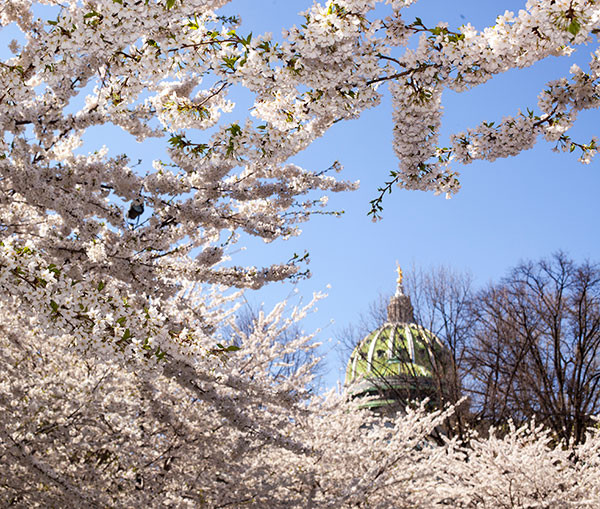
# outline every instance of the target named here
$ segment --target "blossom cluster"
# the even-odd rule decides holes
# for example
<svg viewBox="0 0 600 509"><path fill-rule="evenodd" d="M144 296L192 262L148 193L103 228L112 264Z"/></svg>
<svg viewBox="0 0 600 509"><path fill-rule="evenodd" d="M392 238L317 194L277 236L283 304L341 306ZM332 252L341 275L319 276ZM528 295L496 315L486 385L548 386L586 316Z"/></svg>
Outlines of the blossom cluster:
<svg viewBox="0 0 600 509"><path fill-rule="evenodd" d="M432 28L425 27L420 20L408 25L393 23L393 33L388 33L390 43L406 44L406 33L412 31L422 33L416 50L408 50L397 61L400 77L393 82L392 92L394 100L394 146L400 161L400 168L393 181L409 189L433 190L437 193L454 194L459 188L458 173L448 168L452 160L465 164L477 159L492 160L515 155L532 147L540 137L555 141L565 150L581 149L580 161L587 163L596 152L594 139L590 144L575 143L564 133L573 125L578 111L597 107L597 53L593 54L589 72L585 73L575 66L571 83L564 79L549 84L540 96L539 107L541 111L538 115L533 110L504 118L501 122L484 122L466 132L453 134L450 147L436 147L441 120L440 98L444 88L461 92L486 82L495 75L512 69L530 66L547 57L571 54L577 45L590 43L596 39L600 20L600 11L594 1L529 1L517 16L507 11L496 19L496 24L479 32L469 24L463 25L456 32L450 31L443 22Z"/></svg>
<svg viewBox="0 0 600 509"><path fill-rule="evenodd" d="M287 159L307 146L315 136L258 126L250 121L243 123L222 121L235 105L226 97L230 87L244 81L243 60L250 70L255 46L261 42L236 34L235 21L215 14L227 1L176 1L137 3L126 1L101 0L92 2L68 2L54 9L56 19L36 19L30 2L3 4L1 25L16 23L27 36L23 45L11 45L16 55L5 60L0 68L1 97L0 110L2 192L1 223L6 235L31 243L51 256L58 267L66 263L97 279L115 278L146 294L159 287L164 296L177 292L174 276L202 283L254 288L299 274L299 268L293 263L264 267L223 267L229 249L242 233L270 240L299 234L297 223L304 221L324 202L315 193L353 189L355 184L338 181L327 172L307 170L287 163ZM141 159L136 166L129 160L136 154L113 154L103 146L95 146L89 134L95 127L110 124L116 126L142 144L153 138L165 138L169 161ZM210 129L214 133L194 138Z"/></svg>

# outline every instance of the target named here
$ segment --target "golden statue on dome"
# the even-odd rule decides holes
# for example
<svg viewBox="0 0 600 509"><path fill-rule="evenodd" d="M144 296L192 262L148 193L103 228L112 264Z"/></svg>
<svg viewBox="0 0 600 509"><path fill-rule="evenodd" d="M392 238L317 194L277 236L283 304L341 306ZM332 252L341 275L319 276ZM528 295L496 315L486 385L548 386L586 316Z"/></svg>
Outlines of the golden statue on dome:
<svg viewBox="0 0 600 509"><path fill-rule="evenodd" d="M402 283L403 279L403 272L398 262L397 263L397 270L398 276L397 283L399 287Z"/></svg>

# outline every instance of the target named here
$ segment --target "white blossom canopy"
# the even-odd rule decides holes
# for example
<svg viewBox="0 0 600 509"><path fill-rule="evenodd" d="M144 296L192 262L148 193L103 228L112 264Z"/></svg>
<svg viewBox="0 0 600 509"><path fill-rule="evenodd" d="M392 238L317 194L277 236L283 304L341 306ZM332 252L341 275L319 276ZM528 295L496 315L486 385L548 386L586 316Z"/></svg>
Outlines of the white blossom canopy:
<svg viewBox="0 0 600 509"><path fill-rule="evenodd" d="M270 241L299 234L298 224L327 204L323 193L352 190L357 184L336 180L328 170L299 167L289 161L337 122L354 118L380 102L386 82L394 103L394 146L400 166L380 192L399 186L452 194L459 189L458 175L450 164L515 155L542 137L588 161L596 153L596 142L576 143L566 134L580 110L598 107L599 51L594 51L588 70L572 67L570 76L551 83L540 95L538 111L524 112L453 135L449 147L438 147L443 89L466 90L506 70L527 66L551 55L568 55L576 45L598 42L600 5L592 0L530 0L518 15L506 13L481 33L468 24L455 31L402 18L407 0L384 1L338 0L311 6L302 25L285 31L281 40L238 32L237 19L218 14L228 0L0 0L0 28L21 31L0 66L0 371L10 376L0 378L0 504L33 507L173 506L352 507L430 506L521 505L596 507L600 504L597 432L576 450L548 447L554 438L534 427L510 431L504 439L474 440L468 453L455 439L438 448L422 447L428 435L446 416L413 411L387 427L374 426L371 417L347 410L336 395L310 400L311 364L278 379L271 368L292 351L313 349L312 335L301 335L284 346L276 338L308 311L302 307L284 319L282 306L258 319L251 334L235 331L225 342L219 333L230 320L236 296L225 289L254 287L299 275L299 258L262 268L227 265L233 243L245 233ZM93 135L99 126L108 126L146 145L164 142L166 157L134 164L136 153L115 154ZM229 93L238 86L254 95L250 114L228 122L233 105ZM418 47L405 49L412 34L420 36ZM375 216L381 209L380 198L372 203Z"/></svg>

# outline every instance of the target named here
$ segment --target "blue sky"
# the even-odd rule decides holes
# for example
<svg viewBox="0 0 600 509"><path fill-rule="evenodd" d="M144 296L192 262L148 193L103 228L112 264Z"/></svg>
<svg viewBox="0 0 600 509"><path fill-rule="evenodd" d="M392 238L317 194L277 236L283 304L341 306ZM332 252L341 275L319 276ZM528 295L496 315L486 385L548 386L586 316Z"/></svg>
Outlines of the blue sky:
<svg viewBox="0 0 600 509"><path fill-rule="evenodd" d="M370 200L398 163L392 149L391 104L387 95L378 108L366 112L360 119L335 125L325 136L295 158L294 162L315 170L325 169L336 159L344 165L343 178L362 181L359 191L330 197L330 208L347 211L341 218L318 216L301 226L304 233L298 238L266 244L252 239L241 241L249 249L234 255L234 263L265 265L287 261L294 252L310 251L312 278L295 284L274 284L260 291L247 293L248 301L269 306L295 292L307 302L315 291L326 291L329 295L305 322L305 330L323 329L318 338L324 342L329 367L324 384L333 387L342 376L334 342L326 343L339 330L354 321L380 293L394 291L396 260L403 266L429 267L443 265L470 271L479 285L499 278L522 259L538 259L562 249L577 260L600 260L599 211L598 191L600 187L599 158L588 165L579 164L576 154L553 153L550 145L542 141L534 148L515 157L490 163L480 162L457 168L461 173L462 189L451 201L429 193L396 189L385 199L383 219L375 224L367 215ZM566 76L574 60L584 69L595 46L579 47L573 59L550 58L529 69L510 71L471 91L460 94L445 92L442 145L449 134L486 121L500 121L502 117L536 105L537 97L547 81ZM453 28L470 21L478 30L494 23L496 16L507 10L517 11L525 6L525 0L422 0L405 12L405 20L420 16L427 26L444 20ZM297 13L310 7L311 0L235 0L224 12L243 16L242 33L272 32L277 39L283 29L303 22ZM113 154L131 152L133 141L114 128L100 127L85 136L95 146L106 144ZM580 113L579 122L570 134L576 140L586 142L597 133L598 111ZM6 56L5 44L17 34L11 29L1 31L0 55ZM162 157L163 140L154 143L144 156Z"/></svg>
<svg viewBox="0 0 600 509"><path fill-rule="evenodd" d="M377 109L368 111L358 120L337 125L295 160L308 168L322 169L337 158L344 165L343 178L361 181L360 191L331 197L330 206L347 211L341 218L317 217L303 225L303 234L294 240L263 246L252 241L245 256L257 263L286 258L290 253L306 249L310 252L312 279L296 284L299 294L308 300L313 291L327 290L329 297L319 303L319 310L305 322L306 329L321 327L320 339L325 340L356 319L381 292L393 292L395 285L395 265L426 267L445 265L472 272L477 285L496 280L521 260L545 257L558 250L564 250L577 260L589 259L600 261L599 200L600 179L598 158L588 165L578 163L576 154L554 153L551 145L541 140L536 147L517 156L492 163L480 162L460 167L462 190L450 200L428 193L396 189L385 199L383 220L374 224L367 215L369 201L397 163L392 147L391 106L388 95ZM575 59L584 70L595 46L579 47L574 58L549 58L530 68L508 72L473 90L459 94L445 92L442 145L449 134L476 125L482 121L499 121L503 117L536 105L538 95L547 81L565 76ZM516 13L525 6L525 1L472 1L422 0L406 11L405 20L418 15L429 26L445 20L453 28L468 21L479 30L494 23L496 16L510 10ZM243 0L232 5L243 17L242 31L271 32L277 37L283 27L302 23L296 12L307 9L311 2L302 0ZM598 133L598 111L582 112L570 135L576 140L585 142ZM249 301L270 303L287 296L291 290L290 285L276 284L267 289L247 294ZM329 369L324 383L332 387L342 376L334 342L327 343Z"/></svg>

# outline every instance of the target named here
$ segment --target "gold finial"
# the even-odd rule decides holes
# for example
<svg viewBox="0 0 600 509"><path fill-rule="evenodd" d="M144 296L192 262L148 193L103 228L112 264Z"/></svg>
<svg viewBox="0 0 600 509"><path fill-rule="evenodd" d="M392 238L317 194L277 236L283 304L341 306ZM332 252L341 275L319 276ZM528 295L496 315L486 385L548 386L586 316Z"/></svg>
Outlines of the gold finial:
<svg viewBox="0 0 600 509"><path fill-rule="evenodd" d="M400 285L402 284L403 278L403 274L402 270L400 266L397 261L397 271L398 275L397 284Z"/></svg>

